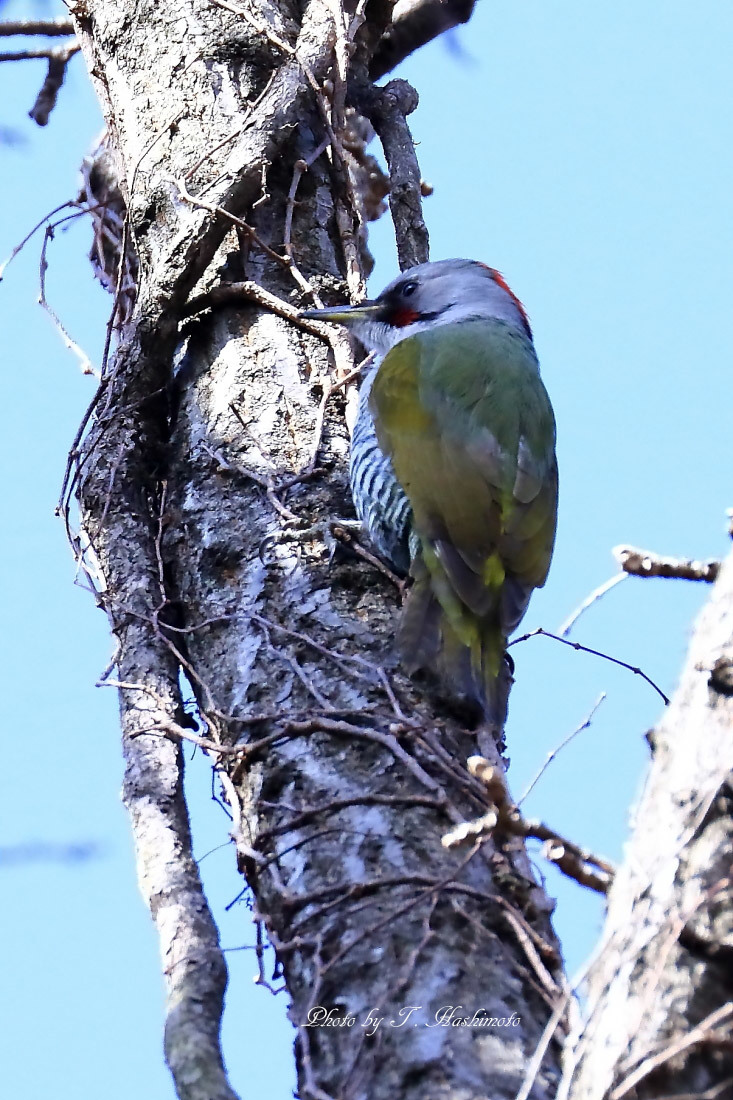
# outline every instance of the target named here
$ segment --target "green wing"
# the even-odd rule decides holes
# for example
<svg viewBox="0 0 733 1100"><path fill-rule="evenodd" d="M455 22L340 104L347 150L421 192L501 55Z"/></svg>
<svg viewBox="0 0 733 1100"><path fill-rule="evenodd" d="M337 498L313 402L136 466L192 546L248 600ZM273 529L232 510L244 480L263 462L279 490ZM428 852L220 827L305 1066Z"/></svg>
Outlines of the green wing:
<svg viewBox="0 0 733 1100"><path fill-rule="evenodd" d="M381 450L390 457L397 478L410 502L420 549L410 566L413 580L400 628L401 650L408 669L433 666L463 694L476 700L499 731L504 725L511 673L504 656L507 638L523 617L532 591L545 583L554 544L557 504L554 419L531 342L502 321L468 321L434 329L401 342L387 354L375 377L369 401Z"/></svg>
<svg viewBox="0 0 733 1100"><path fill-rule="evenodd" d="M483 617L502 602L501 623L505 635L515 628L525 610L531 591L545 583L554 543L557 506L557 478L554 417L531 343L512 327L500 321L471 321L436 328L400 343L385 358L372 387L371 404L380 446L391 458L395 472L412 505L417 534L433 548L458 599L472 612Z"/></svg>

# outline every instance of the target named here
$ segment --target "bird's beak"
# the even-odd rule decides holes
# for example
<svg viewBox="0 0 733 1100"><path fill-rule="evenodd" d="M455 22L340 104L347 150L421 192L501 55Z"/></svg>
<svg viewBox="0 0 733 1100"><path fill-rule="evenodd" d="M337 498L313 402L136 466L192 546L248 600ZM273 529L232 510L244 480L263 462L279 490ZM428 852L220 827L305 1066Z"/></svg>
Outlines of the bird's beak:
<svg viewBox="0 0 733 1100"><path fill-rule="evenodd" d="M330 322L348 327L371 320L377 319L382 309L382 303L375 301L366 301L354 306L338 306L322 309L316 309L300 311L300 315L303 319Z"/></svg>

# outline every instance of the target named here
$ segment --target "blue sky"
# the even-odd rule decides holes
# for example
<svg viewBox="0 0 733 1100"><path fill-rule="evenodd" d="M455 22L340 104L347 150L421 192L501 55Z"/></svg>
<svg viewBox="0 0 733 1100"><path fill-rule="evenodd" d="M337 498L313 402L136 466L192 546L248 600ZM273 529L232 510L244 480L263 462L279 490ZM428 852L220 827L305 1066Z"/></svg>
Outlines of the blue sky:
<svg viewBox="0 0 733 1100"><path fill-rule="evenodd" d="M472 23L402 66L422 97L413 125L424 176L436 187L425 207L434 257L473 256L501 269L530 312L545 380L557 411L561 490L559 538L548 586L533 599L526 625L555 628L587 593L615 570L609 549L624 541L670 553L708 557L726 553L725 509L730 506L730 455L733 148L729 140L733 9L727 0L582 3L578 0L480 0ZM39 240L11 265L0 287L2 447L6 524L0 580L5 629L3 844L87 842L96 845L95 857L72 865L33 861L4 869L8 997L1 1026L8 1093L26 1098L95 1095L102 1080L107 1100L173 1097L160 1050L162 999L155 938L136 889L127 824L118 797L122 771L114 694L93 687L111 652L104 619L74 581L61 523L53 517L67 450L92 389L37 304ZM577 738L545 775L526 807L576 841L619 859L630 805L639 787L647 754L643 734L660 714L659 700L639 677L539 637L515 649L517 676L508 729L512 788L519 793L553 746L585 717L601 690L609 694L591 727ZM41 131L26 117L42 79L41 62L0 66L0 127L15 129L19 143L0 146L0 259L45 212L76 193L78 164L101 125L80 57L75 59L49 126ZM574 637L644 668L668 692L675 683L694 615L707 593L699 585L629 579L579 621ZM232 979L225 1024L225 1049L235 1086L246 1095L287 1096L293 1083L284 1001L252 987L254 964L250 951L229 952ZM94 358L100 355L108 298L94 284L88 266L89 228L82 224L52 242L48 293L68 329ZM578 967L593 944L603 915L598 900L540 865L558 902L557 922L571 971ZM223 909L241 888L226 846L205 858L201 867L226 948L251 943L246 906ZM188 778L198 856L227 841L227 820L211 801L206 763L194 758ZM376 293L396 272L390 225L385 218L373 231ZM5 18L36 13L27 4L5 4Z"/></svg>

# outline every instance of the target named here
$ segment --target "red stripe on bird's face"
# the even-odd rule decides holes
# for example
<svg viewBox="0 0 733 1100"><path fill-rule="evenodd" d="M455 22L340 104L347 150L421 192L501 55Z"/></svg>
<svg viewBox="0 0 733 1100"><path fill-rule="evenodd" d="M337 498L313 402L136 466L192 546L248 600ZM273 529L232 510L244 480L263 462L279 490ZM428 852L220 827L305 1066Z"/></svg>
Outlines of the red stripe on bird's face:
<svg viewBox="0 0 733 1100"><path fill-rule="evenodd" d="M509 296L519 311L524 326L529 337L532 338L532 333L528 315L522 303L509 286L501 272L481 262L481 266L485 268L490 274L495 283L503 289Z"/></svg>
<svg viewBox="0 0 733 1100"><path fill-rule="evenodd" d="M419 320L420 314L416 310L404 307L398 307L390 313L389 322L393 327L405 327Z"/></svg>

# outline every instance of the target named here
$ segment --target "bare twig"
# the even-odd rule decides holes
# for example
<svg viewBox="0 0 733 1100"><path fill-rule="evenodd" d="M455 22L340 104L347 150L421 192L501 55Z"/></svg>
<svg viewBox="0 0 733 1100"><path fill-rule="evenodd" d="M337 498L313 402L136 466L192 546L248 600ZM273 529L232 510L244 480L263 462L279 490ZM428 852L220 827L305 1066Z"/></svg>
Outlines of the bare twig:
<svg viewBox="0 0 733 1100"><path fill-rule="evenodd" d="M602 895L606 895L611 887L615 874L615 868L610 862L575 844L540 822L527 819L523 824L523 829L516 835L543 841L542 854L547 861L552 863L565 875L580 884Z"/></svg>
<svg viewBox="0 0 733 1100"><path fill-rule="evenodd" d="M683 579L708 583L715 583L722 563L718 560L709 559L705 561L664 556L630 546L616 546L612 552L625 574L642 577L658 577Z"/></svg>
<svg viewBox="0 0 733 1100"><path fill-rule="evenodd" d="M239 474L253 481L265 490L268 499L272 506L282 519L289 523L299 523L299 517L280 500L277 494L282 489L269 473L263 474L239 463L233 464L224 459L220 452L210 452L222 468ZM233 414L247 432L247 426L236 407L230 403L229 407Z"/></svg>
<svg viewBox="0 0 733 1100"><path fill-rule="evenodd" d="M516 804L520 806L528 796L554 759L576 736L589 727L599 707L606 697L606 693L602 692L581 724L563 739L558 746L551 751L540 768L534 776Z"/></svg>
<svg viewBox="0 0 733 1100"><path fill-rule="evenodd" d="M626 579L627 573L621 572L616 574L592 591L561 625L558 632L563 638L567 637L583 613L587 610L598 600L622 581Z"/></svg>
<svg viewBox="0 0 733 1100"><path fill-rule="evenodd" d="M311 66L297 53L297 61L308 83L315 95L316 103L332 154L332 168L338 182L334 194L334 205L338 232L341 240L346 268L346 280L353 301L360 301L366 296L366 284L355 230L361 229L361 216L360 205L348 167L348 163L342 139L346 90L346 72L349 50L346 38L345 17L340 4L334 2L332 10L336 40L334 64L331 68L331 78L329 82L330 108L325 89L318 82ZM341 195L346 195L346 203Z"/></svg>
<svg viewBox="0 0 733 1100"><path fill-rule="evenodd" d="M188 182L203 164L207 162L215 153L241 136L248 127L254 124L254 113L259 105L269 92L275 79L277 70L273 70L264 87L257 97L247 104L247 110L241 125L206 151L186 172L184 179Z"/></svg>
<svg viewBox="0 0 733 1100"><path fill-rule="evenodd" d="M223 208L209 203L197 197L191 195L188 191L184 180L180 179L175 181L181 199L190 205L198 207L218 216L223 217L240 230L274 261L286 268L292 267L289 257L281 255L275 251L259 237L253 227Z"/></svg>
<svg viewBox="0 0 733 1100"><path fill-rule="evenodd" d="M44 216L26 235L13 249L10 255L0 266L0 282L4 276L5 271L10 264L40 228L41 228L54 217L54 215L65 209L76 207L77 203L71 200L59 205ZM87 211L78 211L79 216ZM58 222L54 224L54 228L62 223Z"/></svg>
<svg viewBox="0 0 733 1100"><path fill-rule="evenodd" d="M184 181L189 181L203 165L205 163L220 150L241 136L244 126L238 126L237 128L214 145L207 149L205 153L188 169L184 177ZM271 83L275 73L271 74L269 83Z"/></svg>
<svg viewBox="0 0 733 1100"><path fill-rule="evenodd" d="M542 956L550 960L557 966L560 962L560 957L554 945L549 944L535 931L516 907L499 895L497 902L504 915L533 970L539 981L547 1003L552 1004L560 991L556 982L545 965Z"/></svg>
<svg viewBox="0 0 733 1100"><path fill-rule="evenodd" d="M353 42L358 32L365 20L365 13L368 0L358 0L356 8L350 21L347 33L347 39L349 43Z"/></svg>
<svg viewBox="0 0 733 1100"><path fill-rule="evenodd" d="M405 809L411 806L420 806L433 809L437 812L442 809L445 800L422 795L411 795L407 794L391 795L364 794L350 798L336 799L318 805L314 805L298 813L286 821L263 831L259 835L260 846L270 838L300 828L314 820L320 820L328 814L337 813L346 808L353 806L387 805Z"/></svg>
<svg viewBox="0 0 733 1100"><path fill-rule="evenodd" d="M670 700L657 684L640 668L613 656L603 652L570 640L539 627L534 630L517 638L512 639L508 647L522 643L536 636L543 636L561 643L575 650L593 655L623 668L644 679L663 700L666 706Z"/></svg>
<svg viewBox="0 0 733 1100"><path fill-rule="evenodd" d="M309 157L297 160L294 166L292 179L287 198L284 226L284 246L286 254L291 262L295 262L292 245L292 223L294 211L296 204L296 195L302 175L307 171L324 152L330 143L326 139Z"/></svg>
<svg viewBox="0 0 733 1100"><path fill-rule="evenodd" d="M332 528L333 535L346 545L358 556L369 563L395 585L400 593L404 592L405 582L396 574L380 559L363 546L354 535L340 524L335 523Z"/></svg>
<svg viewBox="0 0 733 1100"><path fill-rule="evenodd" d="M403 749L394 735L374 728L356 725L334 716L340 712L331 710L318 716L311 712L303 719L287 715L281 716L281 725L276 731L254 741L232 745L221 744L183 727L165 713L160 696L144 684L119 680L106 680L98 686L111 686L125 691L142 692L156 704L147 724L138 728L132 736L158 736L165 739L189 742L210 753L223 757L241 756L243 760L251 759L277 743L310 735L327 734L382 744L427 790L432 792L449 819L460 828L462 819L456 808L445 798L441 785L429 775L411 755ZM278 715L267 716L259 715L252 718L253 722L275 722ZM247 724L246 718L232 721Z"/></svg>
<svg viewBox="0 0 733 1100"><path fill-rule="evenodd" d="M366 357L344 376L332 383L332 391L334 392L347 386L361 376L365 369L371 365L376 357L376 352L370 352Z"/></svg>
<svg viewBox="0 0 733 1100"><path fill-rule="evenodd" d="M717 578L721 562L714 559L705 560L685 559L659 555L655 553L626 545L621 545L614 548L612 552L621 570L591 592L561 625L558 632L564 638L568 636L582 614L596 602L628 576L675 578L708 583L714 583Z"/></svg>
<svg viewBox="0 0 733 1100"><path fill-rule="evenodd" d="M39 303L48 314L67 348L78 358L83 374L100 377L99 373L93 366L90 359L80 346L75 342L66 330L60 319L49 303L46 294L46 273L48 265L46 257L49 242L54 239L54 225L47 225L40 257L40 288Z"/></svg>
<svg viewBox="0 0 733 1100"><path fill-rule="evenodd" d="M0 37L28 35L33 36L55 37L60 36L72 36L75 32L73 24L69 19L62 17L51 20L17 20L0 22Z"/></svg>
<svg viewBox="0 0 733 1100"><path fill-rule="evenodd" d="M329 326L322 322L310 321L302 318L297 308L251 281L244 281L236 283L221 284L202 294L191 298L182 309L181 314L184 318L194 315L206 309L232 304L243 300L253 302L286 319L305 331L317 336L329 343L332 335Z"/></svg>
<svg viewBox="0 0 733 1100"><path fill-rule="evenodd" d="M522 1085L516 1095L515 1100L528 1100L541 1065L550 1042L566 1011L569 1013L573 1005L573 997L577 990L586 979L598 955L599 945L572 978L565 986L562 998L556 1005L539 1041L536 1049L528 1065Z"/></svg>
<svg viewBox="0 0 733 1100"><path fill-rule="evenodd" d="M120 262L118 266L118 274L113 303L106 328L105 341L102 357L101 371L103 378L107 373L114 329L119 312L125 277L125 265L124 260L132 236L131 231L129 213L129 205L134 195L138 174L143 162L163 136L183 117L184 112L179 110L154 134L136 161L129 179L129 197L123 225L120 247Z"/></svg>
<svg viewBox="0 0 733 1100"><path fill-rule="evenodd" d="M313 437L310 450L310 455L301 471L303 473L310 473L315 469L322 440L325 421L326 408L329 400L333 392L332 386L328 380L324 380L322 396L316 414L316 418L313 430Z"/></svg>
<svg viewBox="0 0 733 1100"><path fill-rule="evenodd" d="M528 1100L549 1044L553 1037L568 1007L572 994L570 990L566 990L558 1000L546 1025L526 1070L522 1084L514 1100Z"/></svg>
<svg viewBox="0 0 733 1100"><path fill-rule="evenodd" d="M5 62L15 62L27 60L48 60L59 52L59 47L44 46L40 47L29 47L13 51L6 51L0 52L0 63ZM79 47L74 47L76 53ZM67 47L61 48L65 51Z"/></svg>
<svg viewBox="0 0 733 1100"><path fill-rule="evenodd" d="M275 492L283 490L314 474L317 468L317 460L323 437L326 409L331 396L338 390L359 376L363 368L363 363L351 370L347 370L343 377L332 382L328 377L322 381L323 391L316 414L309 457L296 475L287 482L282 482L275 488ZM329 340L338 370L345 370L344 358L351 362L351 354L347 344L343 341L335 326L331 326L334 334ZM342 526L332 525L332 534L344 542L353 541ZM383 565L365 550L361 555L381 569ZM354 551L358 554L362 548L354 542ZM317 294L313 291L314 300L319 301ZM297 269L294 263L291 270L295 273ZM394 576L387 570L389 577Z"/></svg>
<svg viewBox="0 0 733 1100"><path fill-rule="evenodd" d="M113 324L120 329L132 316L137 298L139 266L136 251L129 234L124 253L122 247L126 234L127 206L110 136L106 128L100 136L94 148L81 164L82 186L79 198L91 215L93 230L93 242L90 257L94 271L101 284L118 302ZM124 276L120 285L120 264L124 269Z"/></svg>
<svg viewBox="0 0 733 1100"><path fill-rule="evenodd" d="M206 309L232 304L246 300L253 302L284 318L301 329L324 340L332 349L336 366L337 380L333 385L336 390L354 376L353 357L347 338L336 326L303 318L297 308L251 281L221 284L189 300L181 309L182 318L192 316ZM318 297L307 283L305 287L318 303ZM284 260L285 265L294 273L294 265Z"/></svg>

